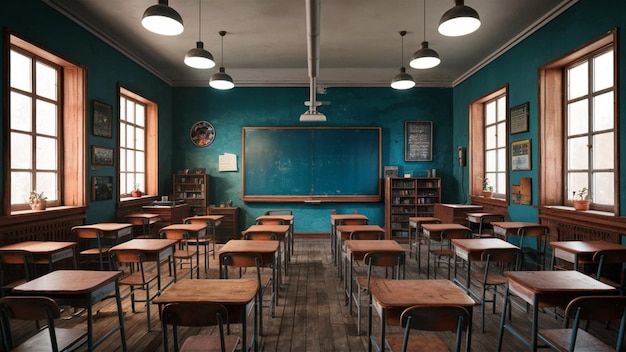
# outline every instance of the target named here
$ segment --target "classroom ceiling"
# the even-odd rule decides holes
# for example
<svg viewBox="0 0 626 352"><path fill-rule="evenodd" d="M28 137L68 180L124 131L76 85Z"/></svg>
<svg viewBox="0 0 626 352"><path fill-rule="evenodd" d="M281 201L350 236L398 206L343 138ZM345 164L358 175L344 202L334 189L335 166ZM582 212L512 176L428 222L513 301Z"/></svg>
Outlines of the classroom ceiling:
<svg viewBox="0 0 626 352"><path fill-rule="evenodd" d="M172 86L207 86L210 77L220 65L222 52L219 31L227 31L224 41L224 67L237 86L309 86L305 0L170 0L168 4L182 16L185 28L183 33L174 37L161 36L145 30L140 23L144 11L159 0L42 0L117 48ZM478 31L463 37L446 37L438 33L437 28L441 15L454 6L454 0L426 0L426 12L422 0L321 0L318 88L337 86L387 86L403 64L419 86L453 86L511 45L578 0L465 0L465 4L478 11L482 24ZM413 52L419 49L425 35L430 47L438 52L442 61L438 67L426 71L409 68L408 62ZM200 38L204 43L204 48L213 54L218 66L208 70L193 69L182 63L186 52L194 47ZM404 39L404 56L401 61L402 42L399 32L404 30L408 32Z"/></svg>

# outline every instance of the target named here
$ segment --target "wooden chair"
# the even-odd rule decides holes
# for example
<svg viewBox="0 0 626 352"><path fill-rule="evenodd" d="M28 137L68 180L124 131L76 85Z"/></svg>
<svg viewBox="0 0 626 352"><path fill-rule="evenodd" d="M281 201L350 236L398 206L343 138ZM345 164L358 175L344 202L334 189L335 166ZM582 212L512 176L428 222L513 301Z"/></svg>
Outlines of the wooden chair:
<svg viewBox="0 0 626 352"><path fill-rule="evenodd" d="M276 235L270 232L251 232L253 233L248 233L244 236L244 240L273 240L278 241ZM277 261L278 285L280 286L282 271L282 251L280 246L277 253Z"/></svg>
<svg viewBox="0 0 626 352"><path fill-rule="evenodd" d="M161 313L163 348L165 352L169 351L168 332L168 326L172 325L173 344L175 352L197 351L210 351L233 352L239 349L240 339L237 335L227 335L224 331L224 324L228 324L228 313L227 309L224 305L216 303L203 303L195 302L193 303L172 303L165 305ZM219 335L192 335L186 338L181 347L179 349L178 326L194 327L217 326L219 330Z"/></svg>
<svg viewBox="0 0 626 352"><path fill-rule="evenodd" d="M263 263L262 255L259 253L247 253L223 252L219 254L220 267L219 274L221 279L229 279L228 266L238 268L240 279L243 275L243 269L247 269L251 268L255 269L256 278L258 281L257 302L258 300L259 331L263 334L263 316L262 312L263 302L263 297L265 290L269 287L271 287L270 301L270 313L273 318L275 315L275 301L276 295L275 284L272 279L272 275L262 275L261 270Z"/></svg>
<svg viewBox="0 0 626 352"><path fill-rule="evenodd" d="M433 266L433 270L434 278L437 279L437 268L445 261L447 261L448 271L448 279L451 279L451 261L455 256L455 252L453 248L451 240L454 239L460 239L469 238L471 235L471 231L464 229L454 230L441 231L439 238L434 238L431 236L428 242L427 269L427 278L429 278L430 270L430 255L434 255Z"/></svg>
<svg viewBox="0 0 626 352"><path fill-rule="evenodd" d="M119 281L119 286L128 286L130 290L129 294L121 298L131 297L131 308L133 313L136 312L135 305L136 302L142 302L146 304L147 326L147 330L151 332L150 307L152 299L158 295L158 291L155 287L157 278L156 272L148 272L144 266L144 255L141 251L131 250L125 250L121 251L116 251L111 254L111 260L114 270L121 270L125 273ZM140 290L145 291L145 298L139 299L135 298L136 290ZM156 290L154 294L150 294L151 288Z"/></svg>
<svg viewBox="0 0 626 352"><path fill-rule="evenodd" d="M421 306L417 305L408 308L404 310L401 316L401 326L404 327L404 335L392 335L387 337L386 341L391 350L404 352L411 351L446 352L450 351L448 346L438 335L411 335L409 331L413 330L439 332L446 331L456 331L455 347L454 351L460 352L461 350L463 332L468 333L471 325L468 312L464 307L458 306Z"/></svg>
<svg viewBox="0 0 626 352"><path fill-rule="evenodd" d="M194 223L207 225L207 231L212 232L206 236L202 238L188 238L188 244L196 246L199 250L200 247L204 248L204 251L212 252L213 259L216 259L216 230L213 225L209 226L210 221L206 221L202 219L195 219L195 217L187 217L182 221L186 224L194 224ZM208 259L205 268L205 272L209 271L208 270Z"/></svg>
<svg viewBox="0 0 626 352"><path fill-rule="evenodd" d="M30 253L23 251L15 250L17 251L0 251L0 286L2 289L1 296L4 296L10 293L14 287L18 286L30 280L31 279L32 265L33 259ZM23 278L17 280L12 282L6 282L6 274L5 272L8 265L17 266L22 266Z"/></svg>
<svg viewBox="0 0 626 352"><path fill-rule="evenodd" d="M81 265L86 266L94 262L98 263L100 270L104 270L104 264L107 263L107 269L111 267L110 258L108 254L109 247L104 245L103 240L103 235L100 230L84 228L78 228L74 227L71 231L77 240L78 244L79 258L82 258Z"/></svg>
<svg viewBox="0 0 626 352"><path fill-rule="evenodd" d="M174 261L174 265L178 265L182 268L184 264L188 264L190 271L190 278L193 279L193 273L195 268L198 280L199 278L199 254L197 249L190 248L189 241L189 236L188 232L180 231L173 231L161 230L160 237L163 238L178 240L177 246L173 254ZM194 258L196 259L196 265L193 264Z"/></svg>
<svg viewBox="0 0 626 352"><path fill-rule="evenodd" d="M361 293L369 294L370 283L373 278L378 277L401 279L405 279L405 270L406 254L403 252L371 252L364 255L363 262L367 267L366 275L355 275L356 292L352 294L351 301L355 304L357 312L357 334L360 335L361 331L361 312L362 300ZM350 304L350 315L352 315L352 302ZM384 270L384 275L381 274ZM390 268L391 273L388 272ZM369 297L367 301L369 302Z"/></svg>
<svg viewBox="0 0 626 352"><path fill-rule="evenodd" d="M257 219L255 222L255 224L260 225L285 225L285 221L283 219L277 218L264 218L262 219Z"/></svg>
<svg viewBox="0 0 626 352"><path fill-rule="evenodd" d="M489 238L494 237L493 228L491 225L491 222L496 222L505 221L504 215L500 214L491 214L489 215L485 215L481 217L478 226L478 233L474 233L471 235L475 238Z"/></svg>
<svg viewBox="0 0 626 352"><path fill-rule="evenodd" d="M625 295L626 291L625 269L623 268L623 264L626 263L626 251L620 250L602 250L595 253L593 257L593 262L598 266L594 277L598 280L614 287L619 291L621 295Z"/></svg>
<svg viewBox="0 0 626 352"><path fill-rule="evenodd" d="M534 226L530 227L525 227L518 230L517 236L519 236L519 245L524 255L524 266L532 261L525 259L529 256L534 257L532 262L535 262L535 270L544 270L545 266L545 254L546 240L548 233L548 228L545 226ZM534 240L532 246L529 246L527 238L533 238Z"/></svg>
<svg viewBox="0 0 626 352"><path fill-rule="evenodd" d="M293 215L293 211L288 209L269 209L271 210L266 210L264 213L264 215Z"/></svg>
<svg viewBox="0 0 626 352"><path fill-rule="evenodd" d="M485 310L485 306L487 302L492 302L492 313L496 314L496 305L497 291L498 287L506 285L508 280L503 271L511 271L520 270L522 263L522 254L520 249L514 248L508 249L492 249L483 251L481 255L482 267L482 271L471 271L470 276L481 286L481 328L484 333L485 329L484 326ZM489 301L485 296L490 289L493 293L492 297Z"/></svg>
<svg viewBox="0 0 626 352"><path fill-rule="evenodd" d="M538 336L547 343L549 347L556 351L621 351L624 337L624 332L626 325L626 296L584 296L573 299L568 305L565 310L565 316L569 319L573 319L573 323L571 328L561 329L542 329L538 331ZM611 320L621 319L617 336L616 346L611 346L579 327L582 320L590 321L594 320L599 321L611 321Z"/></svg>
<svg viewBox="0 0 626 352"><path fill-rule="evenodd" d="M51 298L40 296L8 296L0 299L0 308L2 331L2 339L4 347L4 351L63 351L74 350L83 345L87 342L87 329L77 329L59 328L55 327L55 319L59 319L61 314L61 310L55 301ZM14 346L11 330L11 319L20 320L30 320L34 321L45 320L46 324L39 332L22 343L18 346Z"/></svg>

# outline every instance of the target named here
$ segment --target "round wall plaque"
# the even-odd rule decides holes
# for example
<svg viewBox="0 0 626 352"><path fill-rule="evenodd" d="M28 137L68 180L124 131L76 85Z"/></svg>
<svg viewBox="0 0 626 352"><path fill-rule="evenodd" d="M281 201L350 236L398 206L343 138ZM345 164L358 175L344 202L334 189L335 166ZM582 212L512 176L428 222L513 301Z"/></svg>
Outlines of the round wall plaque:
<svg viewBox="0 0 626 352"><path fill-rule="evenodd" d="M197 121L192 127L190 131L190 136L191 140L196 146L205 147L209 145L214 141L215 137L215 130L213 126L210 122L206 121Z"/></svg>

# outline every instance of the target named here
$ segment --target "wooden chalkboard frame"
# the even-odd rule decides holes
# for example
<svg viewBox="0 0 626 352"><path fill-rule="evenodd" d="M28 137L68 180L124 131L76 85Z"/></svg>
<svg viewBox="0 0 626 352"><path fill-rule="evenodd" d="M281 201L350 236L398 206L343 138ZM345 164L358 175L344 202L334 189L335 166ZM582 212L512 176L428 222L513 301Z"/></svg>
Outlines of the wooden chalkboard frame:
<svg viewBox="0 0 626 352"><path fill-rule="evenodd" d="M432 121L405 121L405 161L432 161L432 144L433 132Z"/></svg>
<svg viewBox="0 0 626 352"><path fill-rule="evenodd" d="M299 202L310 203L335 202L380 202L382 199L382 185L380 176L382 172L382 127L242 127L242 200L246 202ZM377 144L376 176L376 191L371 194L349 194L339 195L335 194L327 195L306 195L254 194L246 190L246 132L256 130L291 131L295 130L314 131L320 130L343 131L347 131L351 130L355 131L362 130L375 131L378 140L373 142ZM333 140L325 142L333 144ZM334 148L331 144L328 148Z"/></svg>

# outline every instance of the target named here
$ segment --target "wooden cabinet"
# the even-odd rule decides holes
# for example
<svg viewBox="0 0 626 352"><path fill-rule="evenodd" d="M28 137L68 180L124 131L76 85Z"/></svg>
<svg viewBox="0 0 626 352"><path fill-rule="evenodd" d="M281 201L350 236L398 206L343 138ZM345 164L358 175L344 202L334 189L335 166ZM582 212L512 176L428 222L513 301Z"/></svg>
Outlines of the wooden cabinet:
<svg viewBox="0 0 626 352"><path fill-rule="evenodd" d="M231 239L240 239L241 235L239 224L239 207L209 207L207 213L207 214L212 215L223 215L224 217L221 221L220 225L216 229L216 243L225 243Z"/></svg>
<svg viewBox="0 0 626 352"><path fill-rule="evenodd" d="M434 216L434 205L441 202L441 183L440 178L385 178L385 229L387 236L391 239L403 241L408 241L409 231L409 217L430 217Z"/></svg>
<svg viewBox="0 0 626 352"><path fill-rule="evenodd" d="M209 197L208 187L209 177L205 174L174 174L173 183L173 192L174 200L182 200L190 206L190 215L205 215Z"/></svg>
<svg viewBox="0 0 626 352"><path fill-rule="evenodd" d="M440 219L444 223L455 223L468 226L467 213L478 212L482 212L484 207L479 205L465 204L437 204L435 207L435 212L434 216Z"/></svg>
<svg viewBox="0 0 626 352"><path fill-rule="evenodd" d="M190 209L188 204L176 204L169 206L164 205L160 205L142 206L143 212L157 214L160 219L155 225L156 229L172 224L179 224L183 223L184 218L188 217L190 213Z"/></svg>

